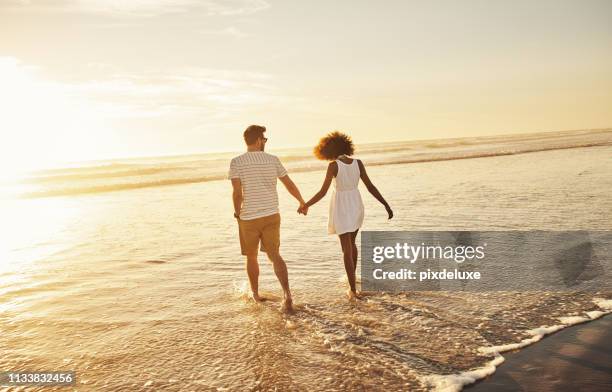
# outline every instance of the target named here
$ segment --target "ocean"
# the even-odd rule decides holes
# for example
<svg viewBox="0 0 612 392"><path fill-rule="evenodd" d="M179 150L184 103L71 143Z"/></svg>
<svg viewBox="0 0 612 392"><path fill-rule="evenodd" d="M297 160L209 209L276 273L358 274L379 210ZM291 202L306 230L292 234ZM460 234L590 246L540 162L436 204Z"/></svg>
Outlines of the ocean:
<svg viewBox="0 0 612 392"><path fill-rule="evenodd" d="M64 168L34 172L18 181L1 183L2 240L0 250L0 370L73 370L77 376L74 391L166 390L171 391L295 390L322 391L371 390L459 390L466 384L493 372L503 360L503 352L525 346L564 326L594 319L612 311L612 293L508 292L439 292L373 293L354 303L345 300L346 282L338 237L326 234L329 195L309 210L308 216L297 215L297 202L279 185L281 224L281 253L287 264L297 312L289 315L279 312L281 292L270 263L260 254L260 292L272 299L260 305L248 300L248 283L238 241L227 171L233 153L125 159L80 163ZM612 130L586 130L519 135L357 145L356 157L362 159L370 177L394 210L395 217L388 221L384 208L360 185L366 212L364 230L612 230ZM314 160L310 148L269 150L279 156L305 198L310 198L323 183L326 163ZM58 391L66 388L0 386L0 390Z"/></svg>

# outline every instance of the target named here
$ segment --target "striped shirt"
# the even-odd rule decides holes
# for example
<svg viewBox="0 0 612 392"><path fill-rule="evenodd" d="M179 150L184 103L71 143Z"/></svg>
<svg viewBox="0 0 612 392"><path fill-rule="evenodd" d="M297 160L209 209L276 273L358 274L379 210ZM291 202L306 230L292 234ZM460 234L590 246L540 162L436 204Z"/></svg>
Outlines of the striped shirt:
<svg viewBox="0 0 612 392"><path fill-rule="evenodd" d="M276 187L277 179L286 176L287 172L277 156L261 151L247 152L232 159L230 165L228 178L231 179L237 178L241 180L243 197L243 201L239 215L241 220L249 220L272 215L279 212L278 203L278 196Z"/></svg>

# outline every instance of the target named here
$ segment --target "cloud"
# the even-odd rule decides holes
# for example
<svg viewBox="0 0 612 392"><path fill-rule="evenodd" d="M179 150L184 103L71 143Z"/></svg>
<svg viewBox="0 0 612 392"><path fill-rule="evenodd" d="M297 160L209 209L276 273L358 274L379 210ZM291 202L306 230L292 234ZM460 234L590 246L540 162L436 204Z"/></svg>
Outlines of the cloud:
<svg viewBox="0 0 612 392"><path fill-rule="evenodd" d="M268 74L235 70L210 69L198 67L153 70L131 73L103 63L88 63L89 70L102 70L97 78L50 78L46 69L25 63L14 57L0 57L0 106L5 110L0 118L0 129L6 130L10 140L0 144L0 163L18 160L24 165L34 156L38 157L36 165L60 159L66 153L73 159L83 159L89 154L97 154L98 150L113 151L123 145L123 141L135 142L145 135L152 144L178 139L172 135L215 134L242 126L249 119L270 111L276 106L289 102L274 84L274 77ZM73 146L80 146L74 151L66 151ZM20 156L21 151L29 151L27 155Z"/></svg>
<svg viewBox="0 0 612 392"><path fill-rule="evenodd" d="M270 4L264 0L3 0L0 4L0 10L5 9L21 11L68 12L94 13L121 16L134 16L149 17L172 13L182 13L194 11L199 11L209 15L240 15L251 14L269 8Z"/></svg>
<svg viewBox="0 0 612 392"><path fill-rule="evenodd" d="M114 129L127 129L145 124L150 127L165 129L172 123L181 124L180 128L185 131L195 127L203 127L235 122L243 112L263 111L271 106L287 102L287 98L281 96L272 76L264 73L191 67L169 70L146 71L138 73L121 72L111 65L96 63L89 68L104 70L103 77L94 79L72 80L50 80L43 78L43 71L27 72L35 76L36 86L30 90L53 91L55 95L60 95L71 102L78 102L80 108L85 108L103 123L111 124ZM23 70L37 68L18 63L14 61L10 63ZM12 91L6 91L8 99Z"/></svg>
<svg viewBox="0 0 612 392"><path fill-rule="evenodd" d="M104 78L81 80L51 80L45 77L42 68L23 63L14 57L0 57L1 80L4 86L0 94L0 103L14 103L19 96L23 102L21 116L26 117L25 113L30 110L27 102L37 96L37 103L34 107L42 107L56 103L59 96L63 102L71 102L67 106L72 106L76 102L80 108L86 107L88 112L103 120L121 121L128 119L195 117L221 118L242 110L285 101L273 84L273 77L269 74L232 70L223 70L192 67L170 70L145 71L137 74L122 72L112 65L97 63L88 64L90 68L103 70ZM21 97L25 93L31 94Z"/></svg>
<svg viewBox="0 0 612 392"><path fill-rule="evenodd" d="M65 85L74 94L83 95L103 106L107 115L113 117L140 117L168 115L179 115L218 112L226 112L240 106L265 104L275 99L275 89L271 84L271 75L250 72L206 69L193 67L170 71L147 72L138 74L117 73L103 79L91 80Z"/></svg>
<svg viewBox="0 0 612 392"><path fill-rule="evenodd" d="M228 36L239 39L240 38L244 38L248 36L249 35L245 33L239 29L233 26L230 26L220 30L202 31L201 32L202 34L209 35Z"/></svg>

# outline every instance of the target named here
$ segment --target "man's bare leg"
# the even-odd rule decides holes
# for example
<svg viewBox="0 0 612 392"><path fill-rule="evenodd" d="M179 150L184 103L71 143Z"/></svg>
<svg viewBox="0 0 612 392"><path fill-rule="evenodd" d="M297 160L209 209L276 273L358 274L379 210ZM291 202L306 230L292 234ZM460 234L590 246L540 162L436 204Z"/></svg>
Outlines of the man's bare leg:
<svg viewBox="0 0 612 392"><path fill-rule="evenodd" d="M257 253L252 254L248 254L247 257L246 267L251 289L253 299L258 302L263 300L258 293L258 284L259 268L258 264Z"/></svg>
<svg viewBox="0 0 612 392"><path fill-rule="evenodd" d="M269 260L272 262L274 271L280 283L283 290L284 296L283 309L286 311L292 311L293 309L292 298L289 286L288 275L286 264L279 253L277 252L269 252L268 255Z"/></svg>

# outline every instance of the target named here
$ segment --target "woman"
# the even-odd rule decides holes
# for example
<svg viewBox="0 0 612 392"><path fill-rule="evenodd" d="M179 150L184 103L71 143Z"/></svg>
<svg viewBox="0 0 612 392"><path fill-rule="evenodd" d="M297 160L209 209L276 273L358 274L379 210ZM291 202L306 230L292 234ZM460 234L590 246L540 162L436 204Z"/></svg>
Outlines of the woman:
<svg viewBox="0 0 612 392"><path fill-rule="evenodd" d="M328 226L328 234L338 234L344 258L344 264L350 287L347 296L351 299L359 298L356 291L355 276L358 252L355 242L357 233L363 222L364 214L364 207L358 187L360 177L370 193L381 203L385 206L389 219L393 218L393 213L389 205L370 180L361 161L351 157L354 152L354 146L350 137L340 132L335 131L322 138L314 149L314 154L318 159L330 161L322 188L305 205L299 208L298 212L306 214L309 207L317 203L327 192L333 179L334 181L334 188L330 204Z"/></svg>

